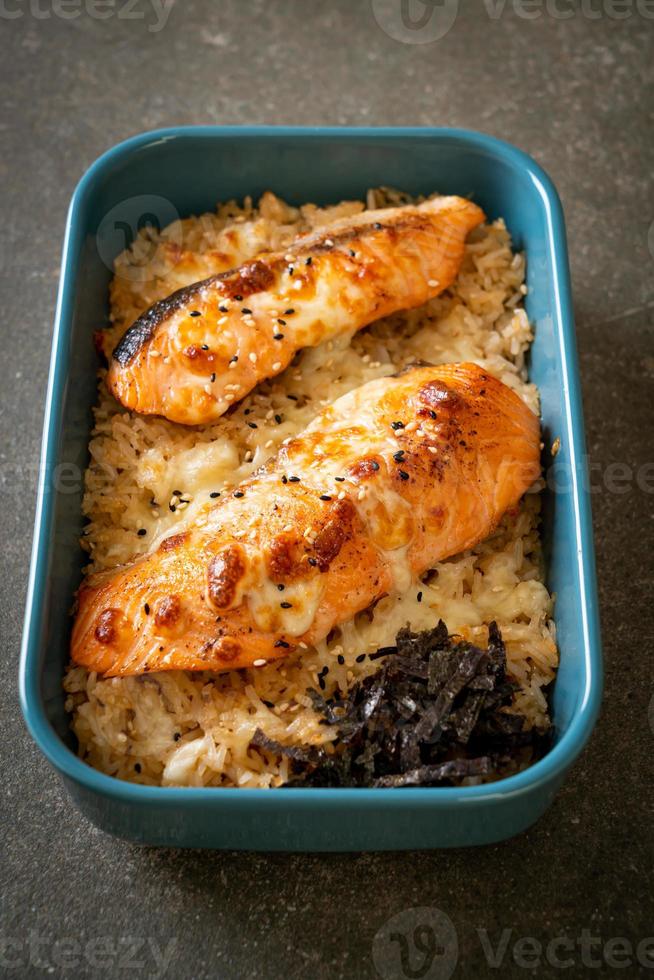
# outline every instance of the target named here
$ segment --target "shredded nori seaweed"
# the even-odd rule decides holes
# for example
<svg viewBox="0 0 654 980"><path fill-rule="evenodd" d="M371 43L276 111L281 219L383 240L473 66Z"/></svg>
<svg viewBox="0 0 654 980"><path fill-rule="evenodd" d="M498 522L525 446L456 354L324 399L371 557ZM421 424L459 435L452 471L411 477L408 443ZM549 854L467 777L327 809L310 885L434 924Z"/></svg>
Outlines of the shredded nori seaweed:
<svg viewBox="0 0 654 980"><path fill-rule="evenodd" d="M405 627L397 634L395 646L381 649L370 659L387 658L380 668L339 698L326 698L313 688L307 691L324 724L338 728L338 739L325 746L286 746L268 737L258 728L250 745L291 759L293 777L285 786L290 788L303 786L390 787L457 785L473 776L491 780L510 774L544 754L550 743L551 726L546 729L525 726L525 716L503 710L512 705L519 686L506 675L506 652L497 623L490 623L487 649L450 637L442 620L434 629L415 634Z"/></svg>

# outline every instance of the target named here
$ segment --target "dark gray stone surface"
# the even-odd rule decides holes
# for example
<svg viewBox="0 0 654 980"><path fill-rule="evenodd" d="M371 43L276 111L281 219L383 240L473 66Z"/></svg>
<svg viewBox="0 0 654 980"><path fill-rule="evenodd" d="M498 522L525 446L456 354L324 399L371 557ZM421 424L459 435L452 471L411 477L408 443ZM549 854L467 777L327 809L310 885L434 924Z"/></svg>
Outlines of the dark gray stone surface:
<svg viewBox="0 0 654 980"><path fill-rule="evenodd" d="M608 973L628 956L620 945L591 947L596 967L584 963L583 935L636 943L654 933L651 872L654 735L648 721L653 669L651 534L654 498L630 481L624 494L609 493L598 470L595 518L607 675L604 715L587 750L547 816L515 841L475 851L316 856L187 853L137 848L108 838L81 819L24 730L17 703L16 675L35 491L31 468L38 452L61 241L67 205L76 181L89 163L113 143L137 131L173 124L210 123L458 125L481 129L520 144L543 164L560 188L568 220L589 447L592 463L640 466L652 460L654 233L652 110L654 60L652 4L593 0L537 4L463 2L450 32L429 43L405 43L426 37L406 30L404 42L389 36L402 0L375 0L382 31L368 1L177 2L161 30L152 0L95 7L90 1L8 0L0 6L2 265L0 465L3 572L0 578L3 847L0 974L120 976L130 971L108 948L87 944L104 936L114 945L134 936L143 943L136 973L155 973L154 952L175 939L167 975L176 977L273 978L373 978L372 939L389 917L414 906L435 906L451 918L459 937L458 977L482 975L523 976L534 957L515 963L514 942L533 936L545 945L560 934L575 942L567 974ZM490 968L479 930L487 930L493 946L511 929L502 968ZM551 952L540 957L539 977L561 974ZM98 964L89 966L66 940L79 939ZM458 5L449 1L435 5L435 17L446 18ZM445 977L447 957L436 958L434 971L419 975ZM110 16L63 18L88 7ZM622 975L649 974L634 958ZM439 34L443 19L423 28Z"/></svg>

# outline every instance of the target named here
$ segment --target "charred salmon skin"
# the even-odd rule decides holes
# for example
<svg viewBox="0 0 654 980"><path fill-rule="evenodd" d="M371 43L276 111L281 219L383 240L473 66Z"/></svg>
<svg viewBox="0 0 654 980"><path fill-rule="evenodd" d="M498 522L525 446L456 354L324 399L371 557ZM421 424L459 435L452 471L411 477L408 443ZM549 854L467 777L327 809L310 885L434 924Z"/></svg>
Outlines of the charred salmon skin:
<svg viewBox="0 0 654 980"><path fill-rule="evenodd" d="M440 197L415 205L366 212L340 220L296 240L283 252L264 253L234 270L213 276L176 292L147 309L126 332L112 353L107 379L110 390L123 405L139 413L160 415L178 423L199 424L214 421L262 381L283 372L299 349L315 346L340 334L350 334L384 316L421 305L447 288L458 274L467 234L485 219L477 205L461 197Z"/></svg>

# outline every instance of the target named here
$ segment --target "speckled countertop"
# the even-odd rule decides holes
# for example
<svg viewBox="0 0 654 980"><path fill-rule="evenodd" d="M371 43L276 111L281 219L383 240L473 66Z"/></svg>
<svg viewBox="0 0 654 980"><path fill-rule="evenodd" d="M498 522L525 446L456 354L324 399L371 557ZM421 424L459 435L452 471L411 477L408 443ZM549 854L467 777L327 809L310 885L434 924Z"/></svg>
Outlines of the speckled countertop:
<svg viewBox="0 0 654 980"><path fill-rule="evenodd" d="M651 875L654 734L647 715L654 690L652 585L654 312L653 88L654 26L652 4L603 0L493 3L411 0L406 9L415 27L401 23L402 0L179 1L167 12L157 0L115 0L114 6L85 0L8 0L0 9L2 93L2 320L0 479L3 572L0 577L2 774L2 914L0 920L0 973L23 975L119 976L129 974L234 978L351 978L420 976L429 978L609 973L623 964L622 975L651 974L644 964L654 927ZM141 849L109 838L82 819L25 732L17 703L16 676L35 494L33 467L39 446L60 249L67 205L80 174L96 156L120 139L147 128L192 123L455 125L480 129L519 144L542 163L558 185L567 214L590 457L595 475L594 509L607 674L604 712L594 737L550 811L533 829L512 842L474 851L316 856L257 855ZM393 915L418 906L440 910L450 932L431 965L413 949L404 969L374 959ZM607 489L605 475L611 463L629 468L622 482L620 494ZM399 924L410 942L412 918Z"/></svg>

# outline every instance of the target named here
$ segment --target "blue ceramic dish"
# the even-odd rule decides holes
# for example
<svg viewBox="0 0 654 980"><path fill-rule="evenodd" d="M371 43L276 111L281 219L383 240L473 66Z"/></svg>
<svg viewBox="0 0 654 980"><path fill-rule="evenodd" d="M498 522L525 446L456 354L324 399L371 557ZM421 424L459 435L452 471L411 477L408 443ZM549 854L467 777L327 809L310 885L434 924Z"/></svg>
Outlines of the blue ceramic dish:
<svg viewBox="0 0 654 980"><path fill-rule="evenodd" d="M590 506L564 222L560 202L551 181L530 157L508 144L480 134L448 129L202 128L160 130L132 138L106 153L87 171L75 191L68 216L48 389L35 532L20 673L22 706L29 730L83 812L98 826L121 837L146 844L268 850L339 850L411 849L482 844L509 837L531 825L549 805L592 730L600 705L602 674ZM548 755L524 772L493 784L461 788L268 790L155 788L128 784L97 772L77 758L65 711L61 683L67 656L71 599L80 579L81 485L78 476L86 466L97 363L91 333L106 317L111 260L127 244L124 236L153 214L162 223L213 208L217 200L259 194L269 188L292 202L335 202L383 183L415 193L438 191L472 196L492 218L503 215L518 248L527 250L528 287L527 312L537 331L531 355L531 377L540 388L545 439L561 438L546 497L543 529L549 588L557 594L556 621L562 660L552 696L556 741Z"/></svg>

